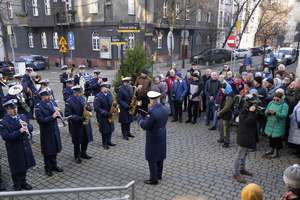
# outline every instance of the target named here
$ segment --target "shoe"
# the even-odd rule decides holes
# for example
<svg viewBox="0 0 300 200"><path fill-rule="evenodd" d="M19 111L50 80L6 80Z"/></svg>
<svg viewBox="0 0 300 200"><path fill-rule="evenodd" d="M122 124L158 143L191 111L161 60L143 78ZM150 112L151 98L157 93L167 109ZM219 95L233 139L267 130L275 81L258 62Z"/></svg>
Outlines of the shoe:
<svg viewBox="0 0 300 200"><path fill-rule="evenodd" d="M209 122L206 122L205 125L208 126L209 126Z"/></svg>
<svg viewBox="0 0 300 200"><path fill-rule="evenodd" d="M115 146L117 145L113 143L109 143L111 144L108 144L108 146Z"/></svg>
<svg viewBox="0 0 300 200"><path fill-rule="evenodd" d="M182 119L178 119L180 120L177 122L182 123Z"/></svg>
<svg viewBox="0 0 300 200"><path fill-rule="evenodd" d="M248 182L241 176L238 176L234 175L233 177L237 182L245 184L246 183Z"/></svg>
<svg viewBox="0 0 300 200"><path fill-rule="evenodd" d="M269 158L274 159L274 158L278 158L279 157L279 153L278 150L275 150L273 154L269 156Z"/></svg>
<svg viewBox="0 0 300 200"><path fill-rule="evenodd" d="M135 136L130 133L129 135L128 133L128 137L135 138Z"/></svg>
<svg viewBox="0 0 300 200"><path fill-rule="evenodd" d="M83 154L81 154L81 158L86 159L88 160L92 158L92 157L88 155L85 153Z"/></svg>
<svg viewBox="0 0 300 200"><path fill-rule="evenodd" d="M6 191L6 189L2 184L0 187L0 191Z"/></svg>
<svg viewBox="0 0 300 200"><path fill-rule="evenodd" d="M265 158L273 154L274 152L274 150L271 150L269 151L264 154L263 154L262 158Z"/></svg>
<svg viewBox="0 0 300 200"><path fill-rule="evenodd" d="M127 136L123 136L124 141L125 140L129 140L129 138Z"/></svg>
<svg viewBox="0 0 300 200"><path fill-rule="evenodd" d="M170 122L177 122L179 120L176 119L174 119Z"/></svg>
<svg viewBox="0 0 300 200"><path fill-rule="evenodd" d="M45 169L45 173L48 177L52 177L53 176L53 172L51 170L47 169L46 171Z"/></svg>
<svg viewBox="0 0 300 200"><path fill-rule="evenodd" d="M184 123L191 123L191 120L188 120Z"/></svg>
<svg viewBox="0 0 300 200"><path fill-rule="evenodd" d="M83 161L79 158L75 158L75 162L78 164L79 164Z"/></svg>
<svg viewBox="0 0 300 200"><path fill-rule="evenodd" d="M25 182L25 183L21 185L21 188L25 190L32 190L32 186L29 184Z"/></svg>
<svg viewBox="0 0 300 200"><path fill-rule="evenodd" d="M216 130L216 127L212 126L214 127L211 127L207 130Z"/></svg>
<svg viewBox="0 0 300 200"><path fill-rule="evenodd" d="M103 147L106 151L107 149L108 151L109 147L108 145L104 145Z"/></svg>
<svg viewBox="0 0 300 200"><path fill-rule="evenodd" d="M22 187L20 185L16 186L14 184L13 189L14 187L14 191L21 191L22 189Z"/></svg>
<svg viewBox="0 0 300 200"><path fill-rule="evenodd" d="M220 140L217 140L218 143L224 143L224 140L218 139Z"/></svg>
<svg viewBox="0 0 300 200"><path fill-rule="evenodd" d="M225 143L221 146L224 148L229 148L229 144L227 143Z"/></svg>
<svg viewBox="0 0 300 200"><path fill-rule="evenodd" d="M252 178L253 174L246 170L242 170L240 172L242 175L251 176Z"/></svg>
<svg viewBox="0 0 300 200"><path fill-rule="evenodd" d="M57 167L53 167L52 170L53 171L54 171L59 173L64 171L61 167L55 166Z"/></svg>
<svg viewBox="0 0 300 200"><path fill-rule="evenodd" d="M158 177L158 180L162 180L162 177Z"/></svg>
<svg viewBox="0 0 300 200"><path fill-rule="evenodd" d="M157 181L153 180L145 180L144 183L146 184L153 185L157 185L159 182L156 180Z"/></svg>

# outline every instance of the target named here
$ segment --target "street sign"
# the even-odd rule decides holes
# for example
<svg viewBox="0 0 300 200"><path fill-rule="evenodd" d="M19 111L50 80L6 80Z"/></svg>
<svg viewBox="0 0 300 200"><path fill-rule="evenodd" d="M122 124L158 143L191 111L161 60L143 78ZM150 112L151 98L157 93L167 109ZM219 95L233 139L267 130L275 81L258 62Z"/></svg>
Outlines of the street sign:
<svg viewBox="0 0 300 200"><path fill-rule="evenodd" d="M227 43L227 46L231 48L236 48L236 36L229 36Z"/></svg>
<svg viewBox="0 0 300 200"><path fill-rule="evenodd" d="M128 44L128 40L127 42L124 38L122 38L119 36L112 36L111 41L111 45L117 45L118 46L123 45L127 45Z"/></svg>
<svg viewBox="0 0 300 200"><path fill-rule="evenodd" d="M62 53L67 53L68 51L68 45L67 47L68 44L65 38L62 36L59 41L59 47L60 45L59 52Z"/></svg>
<svg viewBox="0 0 300 200"><path fill-rule="evenodd" d="M140 32L140 28L139 23L123 23L125 24L121 24L118 26L118 30L116 30L120 33L129 33Z"/></svg>
<svg viewBox="0 0 300 200"><path fill-rule="evenodd" d="M75 50L75 42L74 33L72 32L68 32L67 36L68 42L69 51L70 50Z"/></svg>

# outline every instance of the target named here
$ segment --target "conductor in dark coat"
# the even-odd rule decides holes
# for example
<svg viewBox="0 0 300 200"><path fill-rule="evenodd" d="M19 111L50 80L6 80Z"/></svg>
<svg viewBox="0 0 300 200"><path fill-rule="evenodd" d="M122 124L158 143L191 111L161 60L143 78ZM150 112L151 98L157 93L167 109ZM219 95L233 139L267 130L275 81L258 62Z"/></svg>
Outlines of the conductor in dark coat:
<svg viewBox="0 0 300 200"><path fill-rule="evenodd" d="M72 142L74 146L74 152L75 162L79 164L82 162L81 158L86 159L91 159L92 157L87 154L88 143L92 141L93 139L92 130L90 121L89 120L87 125L83 125L84 119L85 120L83 115L85 104L85 100L83 96L82 95L82 90L80 86L74 86L72 88L74 92L74 93L67 101L65 105L65 116L68 117L69 130L72 138Z"/></svg>
<svg viewBox="0 0 300 200"><path fill-rule="evenodd" d="M150 106L149 113L145 119L139 119L139 123L140 127L146 130L146 145L145 149L146 159L148 161L150 173L150 179L143 182L147 184L155 185L158 184L158 180L162 180L163 167L163 163L166 156L167 145L166 142L166 126L168 119L168 112L165 107L161 104L159 102L160 93L151 91L146 94L150 99Z"/></svg>
<svg viewBox="0 0 300 200"><path fill-rule="evenodd" d="M123 137L125 140L129 140L129 137L134 137L130 132L130 124L131 124L133 120L133 116L129 114L130 106L133 95L133 89L130 85L129 82L131 79L130 77L126 77L122 79L123 84L120 86L119 91L117 98L117 100L120 110L119 117L119 121L121 124L121 128Z"/></svg>
<svg viewBox="0 0 300 200"><path fill-rule="evenodd" d="M64 171L59 167L57 165L57 154L61 152L62 148L59 127L58 128L57 118L61 115L58 108L56 106L51 100L51 95L47 89L43 89L39 94L42 100L36 105L35 112L36 118L40 128L41 151L44 158L45 172L48 177L53 175L52 171L60 172Z"/></svg>
<svg viewBox="0 0 300 200"><path fill-rule="evenodd" d="M26 182L26 176L27 170L34 166L35 166L35 161L29 140L29 133L32 132L33 128L29 123L25 115L19 115L17 111L17 100L13 99L4 102L3 106L6 110L6 114L0 123L0 132L2 137L5 142L6 147L9 166L15 190L20 190L24 189L27 190L31 190L32 186Z"/></svg>
<svg viewBox="0 0 300 200"><path fill-rule="evenodd" d="M99 127L99 130L102 136L102 140L103 148L107 150L109 149L109 146L116 146L111 141L112 134L114 130L114 122L109 122L109 118L112 117L111 111L112 103L112 98L113 98L109 88L110 88L110 85L106 83L102 83L100 86L100 91L96 97L94 103L94 109L96 113L96 116Z"/></svg>

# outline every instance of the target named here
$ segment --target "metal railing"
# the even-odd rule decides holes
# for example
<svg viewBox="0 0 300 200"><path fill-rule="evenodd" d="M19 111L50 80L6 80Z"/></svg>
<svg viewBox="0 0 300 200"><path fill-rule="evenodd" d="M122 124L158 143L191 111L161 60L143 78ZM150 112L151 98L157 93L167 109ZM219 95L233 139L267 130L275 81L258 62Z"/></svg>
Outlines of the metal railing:
<svg viewBox="0 0 300 200"><path fill-rule="evenodd" d="M76 188L54 189L37 190L25 191L16 191L0 192L0 199L7 198L10 200L13 200L18 197L28 197L39 196L48 195L67 194L69 193L76 194L78 200L80 200L80 194L82 193L95 192L105 192L118 191L120 192L120 196L116 198L106 199L103 200L135 200L135 181L130 181L127 185L123 186L118 186L100 187L96 187ZM121 192L130 189L131 187L131 195L126 195L122 197Z"/></svg>

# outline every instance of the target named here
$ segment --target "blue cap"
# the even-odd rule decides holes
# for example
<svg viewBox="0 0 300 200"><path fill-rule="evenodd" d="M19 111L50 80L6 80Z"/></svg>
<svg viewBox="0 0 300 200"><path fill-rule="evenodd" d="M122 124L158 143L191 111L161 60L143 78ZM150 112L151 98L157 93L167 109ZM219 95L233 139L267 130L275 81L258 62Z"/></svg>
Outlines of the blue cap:
<svg viewBox="0 0 300 200"><path fill-rule="evenodd" d="M49 89L45 88L43 89L39 92L40 97L41 96L49 96L50 94Z"/></svg>
<svg viewBox="0 0 300 200"><path fill-rule="evenodd" d="M3 104L3 107L17 107L17 102L19 102L15 99L10 99L6 100Z"/></svg>
<svg viewBox="0 0 300 200"><path fill-rule="evenodd" d="M48 79L44 79L39 82L41 84L48 84L49 82L49 80Z"/></svg>

